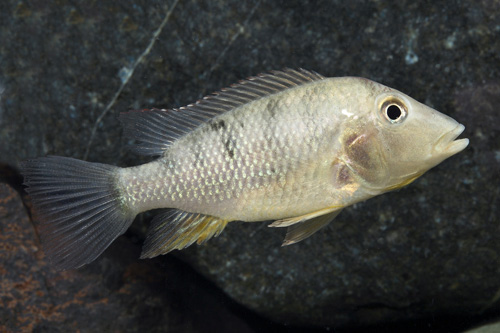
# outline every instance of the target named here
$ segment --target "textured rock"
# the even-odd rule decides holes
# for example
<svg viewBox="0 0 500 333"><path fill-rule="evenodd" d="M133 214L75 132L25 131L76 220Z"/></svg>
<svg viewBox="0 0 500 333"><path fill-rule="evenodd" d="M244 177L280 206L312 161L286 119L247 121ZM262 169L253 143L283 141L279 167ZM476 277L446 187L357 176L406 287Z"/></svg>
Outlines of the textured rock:
<svg viewBox="0 0 500 333"><path fill-rule="evenodd" d="M205 332L209 330L227 332L236 329L246 332L251 332L248 326L229 312L215 297L190 282L196 275L182 272L174 261L136 261L140 251L137 245L124 238L119 239L103 256L100 261L83 269L63 272L57 272L48 266L40 249L35 232L18 194L8 185L0 183L0 284L0 331L5 332L59 331L64 332L79 330L92 332L115 331L137 332L152 331ZM208 307L219 314L219 318L205 312Z"/></svg>
<svg viewBox="0 0 500 333"><path fill-rule="evenodd" d="M492 323L483 325L479 327L466 331L466 333L498 333L500 330L500 323L496 322L497 323Z"/></svg>
<svg viewBox="0 0 500 333"><path fill-rule="evenodd" d="M244 77L271 69L304 67L329 76L355 75L367 77L400 90L464 123L471 142L466 151L450 159L405 189L357 205L344 211L330 227L298 245L281 248L282 231L267 229L264 224L232 223L220 237L205 245L175 253L215 283L236 301L274 320L290 324L339 326L352 326L420 318L454 316L470 319L486 310L498 312L497 292L500 288L499 198L500 161L499 120L500 7L497 1L398 2L288 1L278 2L198 1L178 2L167 21L166 14L176 2L123 1L119 4L58 1L58 5L7 0L0 4L0 162L15 168L23 158L49 154L71 156L95 161L131 166L145 160L127 153L116 118L119 112L134 108L182 106ZM133 232L142 233L145 225L136 222ZM57 281L74 279L72 272ZM166 23L156 37L155 33L165 19ZM104 257L95 265L107 265Z"/></svg>

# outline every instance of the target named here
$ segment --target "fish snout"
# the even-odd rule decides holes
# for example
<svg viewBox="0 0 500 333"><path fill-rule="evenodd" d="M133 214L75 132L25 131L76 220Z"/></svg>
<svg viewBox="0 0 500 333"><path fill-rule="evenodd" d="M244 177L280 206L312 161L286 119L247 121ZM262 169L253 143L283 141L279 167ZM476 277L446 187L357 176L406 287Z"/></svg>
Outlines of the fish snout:
<svg viewBox="0 0 500 333"><path fill-rule="evenodd" d="M467 147L469 143L469 139L465 138L454 140L465 130L465 126L459 123L454 129L444 134L440 137L436 143L433 148L433 153L438 155L445 156L445 158L449 157L461 151Z"/></svg>

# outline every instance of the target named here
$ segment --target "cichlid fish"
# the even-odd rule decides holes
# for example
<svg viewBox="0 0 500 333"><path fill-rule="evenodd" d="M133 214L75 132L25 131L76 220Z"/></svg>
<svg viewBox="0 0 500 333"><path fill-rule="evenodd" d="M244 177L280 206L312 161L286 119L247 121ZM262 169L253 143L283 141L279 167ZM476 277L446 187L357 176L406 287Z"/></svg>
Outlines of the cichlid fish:
<svg viewBox="0 0 500 333"><path fill-rule="evenodd" d="M195 240L199 244L221 233L229 221L239 220L247 222L273 220L272 227L288 227L284 245L295 243L308 237L331 222L343 208L385 192L405 186L445 159L463 150L468 144L468 139L454 140L464 131L464 126L402 93L367 79L352 77L326 78L312 71L287 69L250 78L185 107L169 110L155 109L123 113L120 117L127 135L137 141L136 153L160 157L150 163L133 167L123 168L62 157L45 157L22 162L22 171L40 224L39 230L44 250L51 262L59 269L72 269L90 263L106 249L112 241L127 230L137 214L151 209L171 208L153 218L140 258L149 258L191 245Z"/></svg>

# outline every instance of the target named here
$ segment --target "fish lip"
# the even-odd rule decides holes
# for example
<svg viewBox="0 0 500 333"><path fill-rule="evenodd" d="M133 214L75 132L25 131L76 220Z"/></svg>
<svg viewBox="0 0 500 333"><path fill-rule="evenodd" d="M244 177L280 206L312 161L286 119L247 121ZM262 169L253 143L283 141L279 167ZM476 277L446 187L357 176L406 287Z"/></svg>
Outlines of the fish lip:
<svg viewBox="0 0 500 333"><path fill-rule="evenodd" d="M439 138L434 147L434 151L440 154L444 154L448 156L451 156L461 151L466 148L469 143L469 139L466 138L455 140L465 129L465 126L459 123L454 129L444 134Z"/></svg>

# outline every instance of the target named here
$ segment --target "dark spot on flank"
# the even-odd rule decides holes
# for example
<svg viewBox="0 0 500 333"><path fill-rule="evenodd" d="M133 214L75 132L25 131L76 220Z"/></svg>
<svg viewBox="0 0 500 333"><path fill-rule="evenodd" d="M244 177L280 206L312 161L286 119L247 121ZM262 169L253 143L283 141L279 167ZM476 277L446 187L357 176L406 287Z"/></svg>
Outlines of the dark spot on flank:
<svg viewBox="0 0 500 333"><path fill-rule="evenodd" d="M224 120L218 120L220 121L215 121L210 123L210 126L212 130L217 131L225 128L225 124Z"/></svg>
<svg viewBox="0 0 500 333"><path fill-rule="evenodd" d="M276 112L277 110L276 106L276 102L272 99L267 102L266 109L269 114L270 117L273 118L276 116Z"/></svg>
<svg viewBox="0 0 500 333"><path fill-rule="evenodd" d="M229 139L225 141L224 145L225 149L231 159L232 158L234 157L234 151L232 147L231 146L231 142Z"/></svg>
<svg viewBox="0 0 500 333"><path fill-rule="evenodd" d="M273 107L271 107L268 109L270 117L273 118L276 116L276 109Z"/></svg>
<svg viewBox="0 0 500 333"><path fill-rule="evenodd" d="M193 149L192 152L194 156L195 163L200 160L201 156L201 150L199 146L194 147L197 149Z"/></svg>
<svg viewBox="0 0 500 333"><path fill-rule="evenodd" d="M351 177L349 173L349 169L345 166L341 166L337 176L337 181L339 185L345 185L351 183Z"/></svg>

